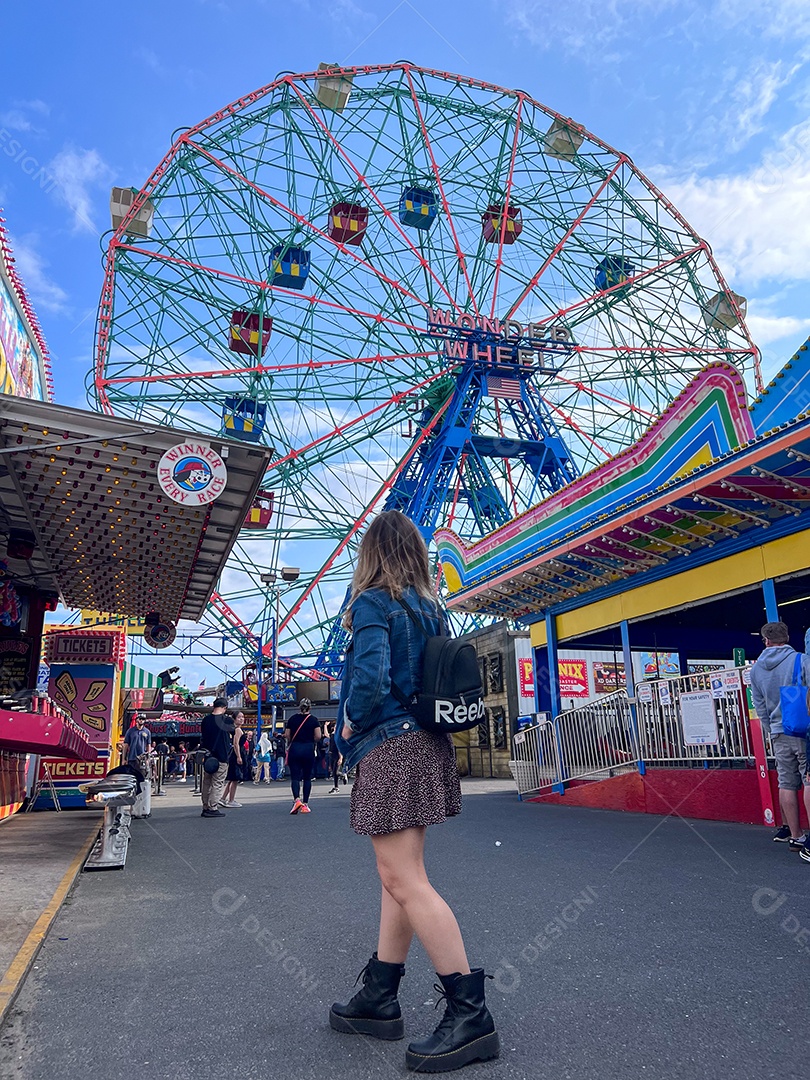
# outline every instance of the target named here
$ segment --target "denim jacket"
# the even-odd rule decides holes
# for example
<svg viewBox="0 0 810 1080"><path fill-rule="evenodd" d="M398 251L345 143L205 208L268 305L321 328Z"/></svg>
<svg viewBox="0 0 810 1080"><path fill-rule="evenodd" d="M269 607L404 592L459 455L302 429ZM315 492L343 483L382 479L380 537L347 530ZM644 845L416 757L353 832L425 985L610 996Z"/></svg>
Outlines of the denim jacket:
<svg viewBox="0 0 810 1080"><path fill-rule="evenodd" d="M420 689L425 637L415 625L403 607L384 590L370 589L360 594L352 605L352 640L347 651L336 728L336 743L347 769L353 767L367 754L388 739L416 730L417 726L411 714L390 692L393 681L407 698ZM438 604L420 597L411 586L403 591L403 598L420 618L427 634L439 634L444 616ZM347 742L341 734L344 723L351 727L353 734Z"/></svg>

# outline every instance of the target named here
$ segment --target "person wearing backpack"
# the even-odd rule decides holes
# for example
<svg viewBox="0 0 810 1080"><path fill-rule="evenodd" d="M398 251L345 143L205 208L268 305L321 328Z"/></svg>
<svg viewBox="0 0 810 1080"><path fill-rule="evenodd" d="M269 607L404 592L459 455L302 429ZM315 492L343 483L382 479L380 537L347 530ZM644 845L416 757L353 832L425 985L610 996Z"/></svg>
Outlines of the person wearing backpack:
<svg viewBox="0 0 810 1080"><path fill-rule="evenodd" d="M357 767L351 798L351 824L356 833L371 837L382 887L377 948L362 971L363 987L347 1004L335 1003L330 1011L330 1025L337 1031L392 1040L405 1036L397 991L413 936L419 937L437 973L447 1008L434 1033L407 1046L406 1067L425 1072L447 1071L499 1056L499 1039L485 1001L483 968L470 968L458 923L448 904L431 885L424 866L426 826L440 823L461 811L461 794L453 747L445 725L471 726L483 715L482 690L472 646L451 638L431 580L426 544L415 525L402 513L388 510L374 519L361 541L345 623L351 632L338 711L336 742L347 768ZM463 668L476 686L458 689L456 677Z"/></svg>
<svg viewBox="0 0 810 1080"><path fill-rule="evenodd" d="M810 845L808 836L800 826L798 793L802 788L806 811L810 819L810 779L807 774L807 722L805 717L803 734L796 726L794 718L782 715L786 700L792 696L798 700L806 715L806 688L810 683L810 656L798 653L789 643L789 630L784 622L769 622L762 627L761 633L765 648L751 669L751 692L753 704L765 734L770 736L777 768L780 807L783 823L774 833L773 841L787 843L791 850L798 851L805 861L810 861Z"/></svg>
<svg viewBox="0 0 810 1080"><path fill-rule="evenodd" d="M312 813L309 804L315 760L315 746L319 744L321 737L321 728L319 720L311 715L311 701L305 698L299 702L299 711L288 719L284 733L287 747L287 763L289 767L292 794L294 801L289 813L293 815ZM303 783L303 799L300 797Z"/></svg>

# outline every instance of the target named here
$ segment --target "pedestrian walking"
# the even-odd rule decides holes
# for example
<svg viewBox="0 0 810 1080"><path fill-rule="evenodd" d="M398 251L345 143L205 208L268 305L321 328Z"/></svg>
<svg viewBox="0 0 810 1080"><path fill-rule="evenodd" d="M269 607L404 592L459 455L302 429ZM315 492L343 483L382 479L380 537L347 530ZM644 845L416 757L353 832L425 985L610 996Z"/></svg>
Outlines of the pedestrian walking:
<svg viewBox="0 0 810 1080"><path fill-rule="evenodd" d="M207 752L202 775L202 817L217 818L226 816L219 807L226 781L230 753L233 747L234 726L226 714L228 702L226 697L216 697L213 703L212 712L203 717L201 724L201 743ZM213 772L209 772L207 766L210 758L220 762Z"/></svg>
<svg viewBox="0 0 810 1080"><path fill-rule="evenodd" d="M765 647L751 670L751 692L753 704L766 736L770 737L777 768L777 777L782 824L774 833L773 840L786 843L790 849L798 851L804 860L810 862L810 845L808 835L800 826L799 807L799 791L803 789L804 806L810 819L810 780L808 776L807 739L786 734L783 729L781 705L781 690L792 683L797 670L804 686L810 685L810 656L798 653L789 643L789 630L784 622L769 622L762 627L761 634Z"/></svg>
<svg viewBox="0 0 810 1080"><path fill-rule="evenodd" d="M337 746L335 735L336 724L334 721L327 724L327 731L329 739L329 770L332 780L332 787L328 793L337 793L339 789L339 776L343 759Z"/></svg>
<svg viewBox="0 0 810 1080"><path fill-rule="evenodd" d="M255 732L251 730L246 730L244 735L243 766L243 782L253 779L257 765L257 752L255 736Z"/></svg>
<svg viewBox="0 0 810 1080"><path fill-rule="evenodd" d="M235 715L231 749L228 760L228 769L226 775L226 782L221 800L219 805L224 808L241 808L243 803L236 801L236 793L238 784L243 780L247 766L247 741L243 735L244 713L240 711Z"/></svg>
<svg viewBox="0 0 810 1080"><path fill-rule="evenodd" d="M139 769L145 776L149 777L149 758L152 746L152 738L151 731L145 727L145 718L139 715L134 718L134 723L127 731L124 736L124 754L122 764L128 764Z"/></svg>
<svg viewBox="0 0 810 1080"><path fill-rule="evenodd" d="M287 763L289 767L292 793L294 801L290 814L311 813L308 803L311 791L312 778L315 761L315 748L321 737L321 729L319 721L311 715L311 702L307 699L302 699L299 704L299 711L287 720L285 735L287 750Z"/></svg>
<svg viewBox="0 0 810 1080"><path fill-rule="evenodd" d="M257 763L253 779L254 784L258 784L263 781L269 784L271 781L271 767L274 757L274 750L271 736L267 732L263 732L260 737L257 748L256 757Z"/></svg>
<svg viewBox="0 0 810 1080"><path fill-rule="evenodd" d="M186 783L186 768L188 757L188 752L184 742L180 742L176 753L177 771L178 782L182 783Z"/></svg>
<svg viewBox="0 0 810 1080"><path fill-rule="evenodd" d="M460 930L452 910L430 883L424 865L425 828L461 812L460 785L450 736L422 730L391 690L394 683L406 700L419 690L425 639L398 601L401 597L414 611L429 636L440 633L444 617L432 585L426 546L416 526L399 511L382 512L370 525L361 543L345 623L353 635L347 652L338 715L337 741L347 766L358 766L351 797L351 825L358 834L371 836L382 887L378 945L362 973L363 987L347 1004L333 1004L329 1022L336 1031L398 1040L405 1034L397 992L413 936L418 936L436 971L447 1008L433 1034L410 1044L406 1053L407 1068L427 1072L447 1071L499 1056L499 1039L485 1000L483 968L470 968Z"/></svg>
<svg viewBox="0 0 810 1080"><path fill-rule="evenodd" d="M274 750L276 758L277 773L276 780L283 781L285 777L286 753L287 742L283 732L279 732L274 737Z"/></svg>

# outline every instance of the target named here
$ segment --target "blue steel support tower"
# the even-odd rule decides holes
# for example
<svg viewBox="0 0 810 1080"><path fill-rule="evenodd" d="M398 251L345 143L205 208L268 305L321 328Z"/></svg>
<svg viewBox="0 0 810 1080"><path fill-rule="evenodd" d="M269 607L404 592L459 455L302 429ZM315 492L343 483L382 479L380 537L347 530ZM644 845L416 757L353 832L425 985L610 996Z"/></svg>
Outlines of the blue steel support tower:
<svg viewBox="0 0 810 1080"><path fill-rule="evenodd" d="M501 488L493 479L491 463L497 460L519 466L529 479L528 503L537 503L577 477L577 470L549 410L533 381L539 372L545 377L555 374L544 359L564 360L568 342L531 339L522 341L479 329L463 330L430 323L428 332L444 340L448 364L462 353L450 386L444 394L440 387L419 417L415 440L446 400L445 414L401 470L384 505L384 510L399 510L413 520L428 543L452 507L460 519L453 524L465 538L481 537L503 524L514 515ZM335 678L340 677L349 635L341 625L344 602L315 665L317 669ZM481 428L481 403L488 397L497 397L510 431L509 438ZM538 363L525 360L530 353Z"/></svg>

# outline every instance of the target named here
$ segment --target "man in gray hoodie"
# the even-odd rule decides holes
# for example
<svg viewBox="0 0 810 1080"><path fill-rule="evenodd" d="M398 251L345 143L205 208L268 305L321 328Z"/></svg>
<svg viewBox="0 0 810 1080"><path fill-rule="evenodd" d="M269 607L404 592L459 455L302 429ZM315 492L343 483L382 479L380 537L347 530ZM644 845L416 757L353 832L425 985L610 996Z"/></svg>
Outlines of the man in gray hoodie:
<svg viewBox="0 0 810 1080"><path fill-rule="evenodd" d="M800 826L798 793L803 788L805 808L810 819L810 779L807 775L806 740L784 734L782 726L780 691L782 687L792 683L797 652L789 643L789 629L783 622L768 622L761 630L765 648L751 669L751 690L753 703L765 733L770 736L777 767L780 806L783 824L775 833L773 840L788 843L791 849L799 851L806 847L810 858L810 846L808 838ZM802 670L804 685L810 685L810 657L803 653Z"/></svg>

